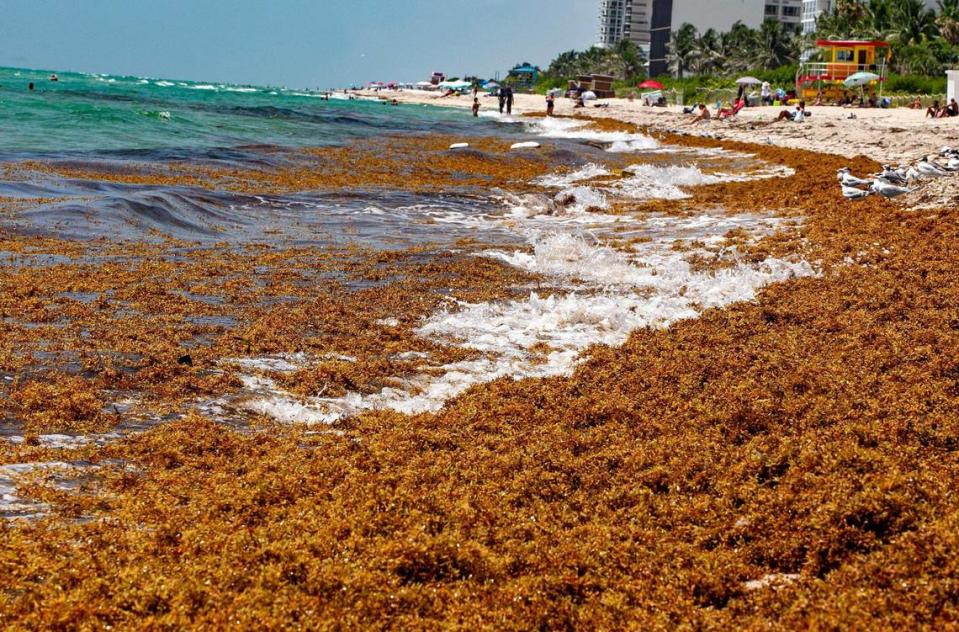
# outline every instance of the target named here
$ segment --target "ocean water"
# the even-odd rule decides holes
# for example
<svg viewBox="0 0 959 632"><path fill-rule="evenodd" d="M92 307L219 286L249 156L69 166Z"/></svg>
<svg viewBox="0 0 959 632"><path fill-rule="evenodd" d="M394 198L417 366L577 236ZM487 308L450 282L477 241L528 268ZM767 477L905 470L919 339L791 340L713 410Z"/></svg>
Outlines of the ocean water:
<svg viewBox="0 0 959 632"><path fill-rule="evenodd" d="M530 292L522 299L450 305L423 319L415 333L425 338L482 352L479 358L400 377L379 393L303 399L281 389L273 378L321 360L299 353L221 359L241 373L243 389L197 402L199 410L227 421L254 412L292 423L327 423L369 409L386 408L409 413L432 412L469 387L501 377L526 378L569 374L593 344L621 345L635 328L665 326L711 309L754 298L763 285L817 272L814 266L798 258L742 259L725 236L731 231L757 239L786 226L775 214L745 215L714 208L680 216L623 212L624 203L688 198L695 187L727 181L788 177L791 172L744 154L669 146L643 134L595 131L579 120L506 118L488 110L478 120L461 110L409 105L394 107L382 103L276 88L58 72L59 82L48 81L49 72L0 68L0 197L36 203L23 212L0 215L2 230L72 239L159 240L170 237L211 245L269 242L279 246L306 244L319 247L356 243L375 250L427 245L443 253L465 236L485 245L478 255L548 279L548 290ZM400 136L435 136L465 141L494 138L509 143L534 140L548 146L556 157L555 171L532 180L521 192L460 185L453 181L425 192L416 187L331 188L274 193L238 192L166 183L122 184L105 178L69 177L32 166L37 163L95 173L137 165L264 169L287 166L301 148L343 146ZM718 256L724 265L712 270L694 265L697 255ZM55 446L79 440L113 440L53 435L39 438ZM5 432L9 441L23 440L15 432Z"/></svg>
<svg viewBox="0 0 959 632"><path fill-rule="evenodd" d="M438 108L406 107L390 108L377 101L348 101L341 93L326 101L322 94L289 89L61 72L57 83L49 81L50 72L0 67L0 155L7 159L29 157L49 159L95 157L138 158L218 157L217 151L236 152L235 159L243 159L243 147L269 145L296 147L340 144L351 139L415 131L422 133L476 133L477 125L462 113ZM27 90L30 82L36 86L33 92Z"/></svg>

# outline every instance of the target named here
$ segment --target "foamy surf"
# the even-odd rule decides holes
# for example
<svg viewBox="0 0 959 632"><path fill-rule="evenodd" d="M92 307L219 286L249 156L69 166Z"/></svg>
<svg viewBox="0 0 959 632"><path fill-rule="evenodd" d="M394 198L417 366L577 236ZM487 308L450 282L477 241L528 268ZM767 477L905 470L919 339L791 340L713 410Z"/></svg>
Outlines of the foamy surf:
<svg viewBox="0 0 959 632"><path fill-rule="evenodd" d="M530 294L525 300L462 304L436 313L421 324L416 333L425 338L482 352L482 358L440 366L438 371L401 378L407 388L388 388L368 396L352 392L343 397L298 399L277 389L270 379L259 375L245 377L249 395L241 404L247 410L292 423L328 423L366 410L387 409L409 414L435 411L466 389L504 376L517 379L571 374L586 349L595 344L620 345L636 328L668 326L680 320L696 317L705 310L754 299L758 290L767 284L816 273L806 261L769 258L758 263L742 262L734 247L722 248L726 233L735 228L761 235L778 227L776 219L742 215L683 218L654 217L638 227L648 238L625 252L583 236L566 233L542 234L532 237L532 253L491 251L484 254L519 268L547 276L560 287L550 295ZM714 270L699 269L691 261L694 256L718 256L724 266ZM705 246L690 249L692 240Z"/></svg>

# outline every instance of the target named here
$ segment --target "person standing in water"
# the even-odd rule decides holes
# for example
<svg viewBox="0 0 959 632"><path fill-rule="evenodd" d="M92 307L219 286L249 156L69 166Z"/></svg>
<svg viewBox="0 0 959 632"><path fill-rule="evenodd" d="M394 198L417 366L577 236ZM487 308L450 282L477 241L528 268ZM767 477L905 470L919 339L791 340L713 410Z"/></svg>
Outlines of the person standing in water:
<svg viewBox="0 0 959 632"><path fill-rule="evenodd" d="M553 116L555 104L555 97L552 92L548 92L546 97L547 111L547 116L549 117Z"/></svg>
<svg viewBox="0 0 959 632"><path fill-rule="evenodd" d="M478 115L480 108L480 103L478 98L474 97L472 108L472 113L474 117L478 117Z"/></svg>
<svg viewBox="0 0 959 632"><path fill-rule="evenodd" d="M498 89L498 95L499 113L503 115L506 102L506 95L504 86Z"/></svg>
<svg viewBox="0 0 959 632"><path fill-rule="evenodd" d="M507 115L512 115L512 108L514 101L514 97L513 90L511 86L506 86L506 111Z"/></svg>

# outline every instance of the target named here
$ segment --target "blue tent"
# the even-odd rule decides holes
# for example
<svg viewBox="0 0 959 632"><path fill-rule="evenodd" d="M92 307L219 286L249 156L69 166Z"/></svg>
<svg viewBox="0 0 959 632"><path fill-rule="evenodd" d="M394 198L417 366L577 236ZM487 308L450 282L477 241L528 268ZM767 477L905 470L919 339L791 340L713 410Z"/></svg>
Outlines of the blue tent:
<svg viewBox="0 0 959 632"><path fill-rule="evenodd" d="M535 67L527 65L514 67L509 73L509 76L515 78L516 82L522 84L532 86L537 82L538 78L539 69Z"/></svg>

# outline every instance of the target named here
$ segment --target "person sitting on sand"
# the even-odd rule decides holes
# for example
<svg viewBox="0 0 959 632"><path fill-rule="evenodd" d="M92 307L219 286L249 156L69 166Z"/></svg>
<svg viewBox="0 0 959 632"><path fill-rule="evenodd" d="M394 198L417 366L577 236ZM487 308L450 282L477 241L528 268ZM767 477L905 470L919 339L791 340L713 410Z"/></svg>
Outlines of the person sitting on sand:
<svg viewBox="0 0 959 632"><path fill-rule="evenodd" d="M926 118L939 118L940 112L940 105L937 99L926 111Z"/></svg>
<svg viewBox="0 0 959 632"><path fill-rule="evenodd" d="M705 104L701 103L697 106L698 108L698 112L694 118L686 124L691 125L697 124L703 122L708 122L711 118L711 114Z"/></svg>
<svg viewBox="0 0 959 632"><path fill-rule="evenodd" d="M947 113L949 117L959 116L959 103L957 103L955 98L951 98L949 104L946 108Z"/></svg>
<svg viewBox="0 0 959 632"><path fill-rule="evenodd" d="M908 105L909 109L921 109L922 107L922 101L920 96L916 96L916 98Z"/></svg>
<svg viewBox="0 0 959 632"><path fill-rule="evenodd" d="M735 105L730 108L724 108L720 109L718 116L719 119L725 119L735 117L746 105L746 100L744 96L740 96Z"/></svg>
<svg viewBox="0 0 959 632"><path fill-rule="evenodd" d="M772 122L777 122L787 120L794 122L803 122L806 116L805 107L805 101L800 101L796 106L794 110L792 111L785 109L781 111L777 119Z"/></svg>

